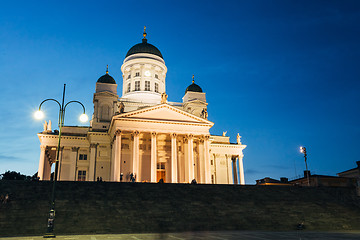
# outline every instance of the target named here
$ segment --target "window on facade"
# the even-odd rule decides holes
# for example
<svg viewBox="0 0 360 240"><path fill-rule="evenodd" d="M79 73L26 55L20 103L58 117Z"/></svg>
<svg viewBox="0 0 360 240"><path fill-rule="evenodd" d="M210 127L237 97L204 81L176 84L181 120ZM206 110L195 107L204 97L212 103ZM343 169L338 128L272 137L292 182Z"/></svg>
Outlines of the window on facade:
<svg viewBox="0 0 360 240"><path fill-rule="evenodd" d="M140 91L140 81L135 81L135 91Z"/></svg>
<svg viewBox="0 0 360 240"><path fill-rule="evenodd" d="M132 78L131 77L131 74L129 74L127 78L128 79Z"/></svg>
<svg viewBox="0 0 360 240"><path fill-rule="evenodd" d="M136 72L135 75L135 77L139 77L140 76L140 72Z"/></svg>
<svg viewBox="0 0 360 240"><path fill-rule="evenodd" d="M211 165L213 165L213 160L211 160Z"/></svg>
<svg viewBox="0 0 360 240"><path fill-rule="evenodd" d="M159 91L159 87L158 83L155 83L154 90L154 91L158 93Z"/></svg>
<svg viewBox="0 0 360 240"><path fill-rule="evenodd" d="M79 160L87 160L87 154L79 154Z"/></svg>
<svg viewBox="0 0 360 240"><path fill-rule="evenodd" d="M150 81L145 81L145 91L150 91Z"/></svg>
<svg viewBox="0 0 360 240"><path fill-rule="evenodd" d="M158 74L155 74L155 78L158 79L159 79Z"/></svg>
<svg viewBox="0 0 360 240"><path fill-rule="evenodd" d="M86 171L80 170L78 172L78 181L86 181Z"/></svg>
<svg viewBox="0 0 360 240"><path fill-rule="evenodd" d="M157 163L157 169L165 169L165 163Z"/></svg>
<svg viewBox="0 0 360 240"><path fill-rule="evenodd" d="M131 83L128 83L127 88L127 92L130 92L131 90Z"/></svg>

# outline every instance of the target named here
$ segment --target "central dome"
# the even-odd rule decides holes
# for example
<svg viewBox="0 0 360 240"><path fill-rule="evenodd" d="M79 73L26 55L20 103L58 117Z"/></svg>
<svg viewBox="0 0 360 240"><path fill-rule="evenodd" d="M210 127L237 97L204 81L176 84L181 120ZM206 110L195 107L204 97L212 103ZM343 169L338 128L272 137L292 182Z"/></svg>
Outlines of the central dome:
<svg viewBox="0 0 360 240"><path fill-rule="evenodd" d="M145 37L143 40L142 38L142 43L137 44L132 47L127 53L125 58L131 55L139 53L146 53L155 55L161 57L163 60L163 57L161 53L158 48L157 48L151 44L147 43L147 39Z"/></svg>

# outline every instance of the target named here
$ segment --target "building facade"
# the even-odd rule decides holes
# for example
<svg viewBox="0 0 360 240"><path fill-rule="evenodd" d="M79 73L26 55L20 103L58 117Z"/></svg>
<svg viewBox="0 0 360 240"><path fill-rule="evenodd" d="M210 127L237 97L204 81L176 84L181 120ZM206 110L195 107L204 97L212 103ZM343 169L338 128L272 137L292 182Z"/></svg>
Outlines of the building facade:
<svg viewBox="0 0 360 240"><path fill-rule="evenodd" d="M166 87L166 78L167 68L161 52L154 46L148 43L145 32L141 43L135 45L128 51L121 68L123 80L121 98L118 94L116 81L107 72L97 80L93 99L94 111L90 123L90 127L75 127L63 126L62 131L59 164L58 180L69 181L95 181L101 179L105 181L116 181L157 182L161 180L168 183L190 183L195 179L197 183L230 184L245 184L243 162L243 150L246 146L241 143L241 139L238 133L236 143L230 143L230 139L225 133L221 136L211 135L210 130L214 123L208 120L206 95L198 85L192 79L192 84L187 87L182 102L167 102ZM58 131L52 131L50 126L46 124L43 132L38 133L41 151L38 174L41 180L50 180L51 166L55 162L58 138Z"/></svg>

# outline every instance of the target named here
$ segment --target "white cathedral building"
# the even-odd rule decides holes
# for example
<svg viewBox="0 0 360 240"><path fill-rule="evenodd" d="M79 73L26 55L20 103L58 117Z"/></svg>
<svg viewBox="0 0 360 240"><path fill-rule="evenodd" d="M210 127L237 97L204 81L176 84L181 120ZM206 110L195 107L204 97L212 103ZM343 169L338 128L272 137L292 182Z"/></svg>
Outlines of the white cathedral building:
<svg viewBox="0 0 360 240"><path fill-rule="evenodd" d="M190 183L195 179L197 183L216 184L245 184L243 162L243 150L247 146L242 144L238 133L236 143L230 143L230 139L224 132L222 136L211 135L209 131L214 123L208 120L206 95L193 79L192 84L187 87L182 102L167 102L166 87L166 78L167 68L161 52L154 46L148 43L145 32L141 43L135 45L127 52L121 68L123 80L121 98L118 94L116 81L107 72L97 80L93 98L94 110L90 123L90 127L77 127L66 126L62 127L61 144L58 173L58 181L96 181L100 178L104 181L123 182L129 181L144 182L157 182L161 180L167 183ZM41 149L38 173L39 180L50 180L51 172L51 165L55 162L59 131L52 131L50 126L44 126L44 131L38 134Z"/></svg>

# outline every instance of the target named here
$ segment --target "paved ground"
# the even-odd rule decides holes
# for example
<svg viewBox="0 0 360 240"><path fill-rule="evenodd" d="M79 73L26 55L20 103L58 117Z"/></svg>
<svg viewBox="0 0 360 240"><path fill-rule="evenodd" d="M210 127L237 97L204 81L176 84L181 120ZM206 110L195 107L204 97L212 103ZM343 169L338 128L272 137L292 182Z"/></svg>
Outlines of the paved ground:
<svg viewBox="0 0 360 240"><path fill-rule="evenodd" d="M269 232L247 231L230 231L228 232L224 231L222 232L195 232L175 233L153 234L120 234L98 235L79 235L57 236L56 239L63 240L117 240L115 239L124 240L150 240L154 239L165 240L212 240L239 240L237 239L246 240L311 240L322 240L326 239L333 240L360 240L360 231L356 232L337 233L319 232L306 232L302 231L294 232ZM41 236L36 236L34 237L20 237L0 238L4 240L36 240L45 239Z"/></svg>

